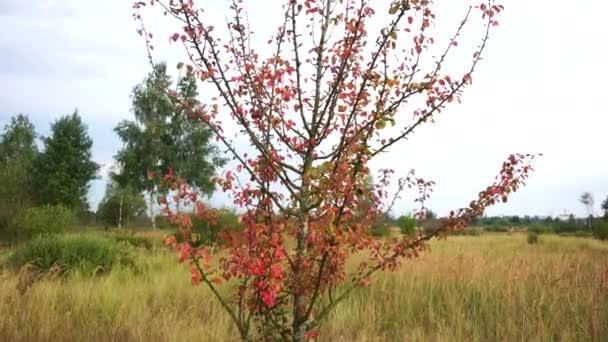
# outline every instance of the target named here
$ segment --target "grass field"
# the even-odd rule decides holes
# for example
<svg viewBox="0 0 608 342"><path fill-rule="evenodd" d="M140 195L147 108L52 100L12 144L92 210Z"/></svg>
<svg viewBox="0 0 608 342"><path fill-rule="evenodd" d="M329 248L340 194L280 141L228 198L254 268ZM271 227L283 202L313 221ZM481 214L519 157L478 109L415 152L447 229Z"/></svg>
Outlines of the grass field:
<svg viewBox="0 0 608 342"><path fill-rule="evenodd" d="M608 341L608 244L589 239L543 235L539 244L528 245L524 234L502 235L485 234L477 237L450 237L447 241L433 241L431 252L416 260L408 261L398 272L381 274L375 278L370 288L361 289L335 311L322 328L321 341ZM75 275L65 280L49 279L38 281L22 295L19 290L23 285L23 278L5 269L0 275L0 340L13 341L226 341L237 340L237 336L227 317L205 287L191 287L187 270L176 262L173 255L162 250L140 252L139 261L145 266L143 272L135 273L127 269L117 269L102 277L93 278ZM0 250L0 262L5 259L10 250Z"/></svg>

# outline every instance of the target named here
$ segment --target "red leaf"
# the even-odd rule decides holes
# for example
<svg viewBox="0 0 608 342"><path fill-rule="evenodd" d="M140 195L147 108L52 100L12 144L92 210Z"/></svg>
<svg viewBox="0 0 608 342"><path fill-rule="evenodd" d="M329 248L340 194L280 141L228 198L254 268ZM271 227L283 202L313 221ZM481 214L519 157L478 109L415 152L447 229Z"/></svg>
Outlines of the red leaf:
<svg viewBox="0 0 608 342"><path fill-rule="evenodd" d="M176 244L177 242L176 237L174 236L169 236L165 241L165 245L168 246L172 246Z"/></svg>

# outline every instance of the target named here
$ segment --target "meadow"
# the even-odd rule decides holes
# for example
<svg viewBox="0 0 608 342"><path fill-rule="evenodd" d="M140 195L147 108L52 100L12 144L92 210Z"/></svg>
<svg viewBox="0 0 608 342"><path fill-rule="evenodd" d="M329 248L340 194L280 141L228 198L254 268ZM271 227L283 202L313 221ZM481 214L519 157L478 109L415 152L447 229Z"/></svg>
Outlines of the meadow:
<svg viewBox="0 0 608 342"><path fill-rule="evenodd" d="M373 280L372 287L360 289L334 311L323 327L320 341L608 341L608 243L586 238L542 235L538 244L528 244L525 234L498 234L486 233L479 236L453 236L445 240L432 242L431 251L417 259L408 261L396 272L379 274ZM187 269L177 263L173 254L159 246L136 251L140 269L116 268L101 276L94 277L78 273L65 278L49 276L31 281L25 273L3 268L0 272L0 341L232 341L239 339L228 318L206 288L191 286ZM8 248L0 249L0 263L4 263L12 251ZM164 233L145 233L145 237L159 241Z"/></svg>

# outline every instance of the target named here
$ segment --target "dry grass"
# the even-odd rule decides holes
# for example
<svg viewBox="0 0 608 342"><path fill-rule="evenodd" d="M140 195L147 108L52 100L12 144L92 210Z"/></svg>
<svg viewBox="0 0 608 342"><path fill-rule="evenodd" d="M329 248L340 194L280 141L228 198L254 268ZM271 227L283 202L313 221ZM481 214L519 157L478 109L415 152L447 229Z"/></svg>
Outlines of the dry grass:
<svg viewBox="0 0 608 342"><path fill-rule="evenodd" d="M478 237L454 237L433 243L432 252L416 260L407 262L398 272L382 274L375 278L372 287L360 290L338 308L322 328L322 341L608 341L608 244L586 239L542 236L539 245L527 245L524 235L513 235L485 235ZM157 251L140 256L148 268L144 274L136 275L125 269L115 270L105 277L92 279L77 275L67 280L47 279L39 280L22 296L17 289L21 277L5 271L0 276L0 340L19 341L229 341L238 339L236 333L225 314L204 288L191 288L187 271L176 263L171 255ZM0 251L0 262L7 253Z"/></svg>

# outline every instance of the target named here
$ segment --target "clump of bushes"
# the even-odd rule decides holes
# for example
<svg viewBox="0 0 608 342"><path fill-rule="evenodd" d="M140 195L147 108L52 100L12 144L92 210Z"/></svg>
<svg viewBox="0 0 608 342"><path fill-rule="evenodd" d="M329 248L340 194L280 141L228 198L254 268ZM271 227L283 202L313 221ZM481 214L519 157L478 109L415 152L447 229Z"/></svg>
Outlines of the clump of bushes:
<svg viewBox="0 0 608 342"><path fill-rule="evenodd" d="M131 232L117 232L115 233L108 234L108 238L109 237L118 242L122 242L126 243L131 246L137 248L143 248L147 250L151 250L154 246L154 244L152 240L146 237L136 235Z"/></svg>
<svg viewBox="0 0 608 342"><path fill-rule="evenodd" d="M221 233L239 232L244 229L244 225L240 222L239 217L234 210L222 208L217 210L215 213L215 219L212 221L206 218L201 218L194 214L189 214L192 224L192 225L189 231L188 238L192 245L197 246L208 245L212 243L222 243L222 239L220 237ZM178 228L165 217L158 221L162 223L162 228ZM183 242L186 236L179 231L175 235L178 242Z"/></svg>
<svg viewBox="0 0 608 342"><path fill-rule="evenodd" d="M242 231L243 226L239 219L238 215L234 211L227 209L219 209L216 213L216 222L211 222L207 219L202 219L195 216L192 219L192 223L191 232L196 235L198 245L205 245L216 242L222 242L217 238L221 232L233 232Z"/></svg>
<svg viewBox="0 0 608 342"><path fill-rule="evenodd" d="M528 232L532 233L541 234L550 233L551 231L551 229L545 225L541 224L531 224L527 229Z"/></svg>
<svg viewBox="0 0 608 342"><path fill-rule="evenodd" d="M483 232L484 231L480 228L475 226L474 227L470 227L460 230L452 232L451 234L455 235L470 236L480 236Z"/></svg>
<svg viewBox="0 0 608 342"><path fill-rule="evenodd" d="M388 224L387 224L383 222L379 222L371 226L369 231L372 236L379 237L386 237L390 235L391 234L391 230Z"/></svg>
<svg viewBox="0 0 608 342"><path fill-rule="evenodd" d="M73 212L69 209L60 205L46 205L44 206L34 207L27 209L20 215L13 219L10 225L10 232L13 238L18 239L27 239L42 234L54 234L64 232L66 229L75 224L76 218Z"/></svg>
<svg viewBox="0 0 608 342"><path fill-rule="evenodd" d="M594 237L594 234L592 232L588 231L579 230L572 233L567 233L561 234L565 236L570 236L586 238L590 238ZM597 237L596 235L595 237Z"/></svg>
<svg viewBox="0 0 608 342"><path fill-rule="evenodd" d="M539 236L537 233L533 232L528 232L527 239L527 243L530 244L537 244L539 241Z"/></svg>
<svg viewBox="0 0 608 342"><path fill-rule="evenodd" d="M509 232L509 227L505 225L493 224L492 224L484 227L484 230L488 232L493 232L504 233Z"/></svg>
<svg viewBox="0 0 608 342"><path fill-rule="evenodd" d="M577 221L573 219L570 219L566 221L556 220L554 221L552 227L554 232L558 234L573 234L580 231L584 231L585 227L577 222Z"/></svg>
<svg viewBox="0 0 608 342"><path fill-rule="evenodd" d="M39 235L26 243L19 246L8 259L7 264L14 269L19 269L26 265L33 271L43 273L59 269L62 276L75 272L80 272L86 275L94 275L106 272L117 266L135 267L134 257L127 244L119 243L108 238L91 235Z"/></svg>
<svg viewBox="0 0 608 342"><path fill-rule="evenodd" d="M415 230L417 223L416 219L412 217L408 216L400 216L396 221L396 223L400 230L402 234L407 235L411 235L415 233Z"/></svg>
<svg viewBox="0 0 608 342"><path fill-rule="evenodd" d="M592 228L593 236L598 239L603 240L608 240L608 221L604 220L595 220L592 225Z"/></svg>
<svg viewBox="0 0 608 342"><path fill-rule="evenodd" d="M426 219L425 220L421 222L422 229L425 235L426 234L431 234L436 231L440 228L440 221L435 219L430 220Z"/></svg>

